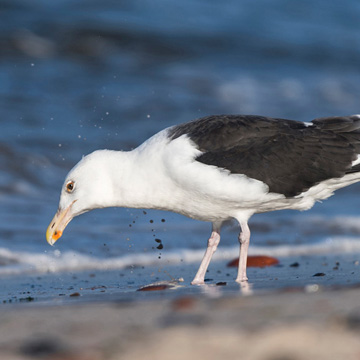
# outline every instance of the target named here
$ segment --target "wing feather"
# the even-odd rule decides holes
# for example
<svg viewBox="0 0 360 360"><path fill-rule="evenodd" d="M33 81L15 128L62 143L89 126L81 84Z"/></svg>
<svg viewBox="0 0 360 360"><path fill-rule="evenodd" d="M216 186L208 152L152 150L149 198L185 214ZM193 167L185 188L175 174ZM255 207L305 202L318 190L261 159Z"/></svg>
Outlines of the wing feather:
<svg viewBox="0 0 360 360"><path fill-rule="evenodd" d="M359 166L352 167L352 163L360 152L360 120L358 116L315 119L310 126L301 122L289 120L247 115L219 115L204 118L172 128L170 135L173 139L183 135L188 135L202 153L195 160L205 164L213 165L226 169L235 174L244 174L249 177L259 180L267 184L270 192L283 194L287 197L295 196L305 191L319 182L332 178L339 178L348 173L360 170Z"/></svg>

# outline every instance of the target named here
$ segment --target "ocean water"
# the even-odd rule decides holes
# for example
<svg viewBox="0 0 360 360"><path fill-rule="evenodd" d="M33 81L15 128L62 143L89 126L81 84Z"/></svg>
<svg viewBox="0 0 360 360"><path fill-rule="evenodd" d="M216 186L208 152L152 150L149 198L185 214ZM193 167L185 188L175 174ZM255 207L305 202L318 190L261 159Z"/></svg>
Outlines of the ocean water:
<svg viewBox="0 0 360 360"><path fill-rule="evenodd" d="M119 269L134 265L159 265L200 262L210 231L210 225L167 212L116 208L96 210L74 219L53 249L45 241L45 231L57 208L60 191L65 175L83 155L100 148L130 150L162 128L210 114L258 114L306 121L318 117L359 113L360 75L360 4L356 1L303 1L298 3L276 0L211 2L203 0L167 1L163 0L141 1L75 1L58 0L48 1L2 0L0 17L0 275L77 271L96 269ZM285 211L256 215L251 219L252 240L249 253L284 257L311 254L360 253L360 185L355 185L337 192L335 196L307 212ZM214 260L231 259L237 255L237 225L230 223L224 229L219 250ZM164 247L159 251L156 239L160 239Z"/></svg>

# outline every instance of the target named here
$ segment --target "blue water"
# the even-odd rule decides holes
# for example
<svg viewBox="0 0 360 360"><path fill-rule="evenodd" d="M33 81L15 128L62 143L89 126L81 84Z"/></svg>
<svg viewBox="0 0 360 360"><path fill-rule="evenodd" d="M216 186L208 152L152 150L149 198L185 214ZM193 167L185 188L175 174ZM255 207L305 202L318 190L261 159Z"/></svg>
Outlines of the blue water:
<svg viewBox="0 0 360 360"><path fill-rule="evenodd" d="M45 242L45 231L57 208L60 189L66 174L83 155L100 148L130 150L164 127L210 114L235 113L258 114L306 121L318 117L359 113L360 77L360 4L356 1L243 1L211 2L203 0L163 1L68 1L64 0L42 1L0 1L0 171L0 273L58 270L61 262L65 268L95 267L103 259L115 259L119 267L141 255L143 260L164 263L166 256L184 250L203 250L210 231L210 225L169 213L126 209L97 210L73 220L54 250ZM350 241L352 249L359 249L360 234L358 197L360 186L354 185L306 213L285 211L254 216L251 222L252 234L252 248L272 249L278 246L307 246L345 239ZM224 231L221 248L230 249L237 244L237 226L230 224ZM159 252L155 238L162 239L165 248Z"/></svg>

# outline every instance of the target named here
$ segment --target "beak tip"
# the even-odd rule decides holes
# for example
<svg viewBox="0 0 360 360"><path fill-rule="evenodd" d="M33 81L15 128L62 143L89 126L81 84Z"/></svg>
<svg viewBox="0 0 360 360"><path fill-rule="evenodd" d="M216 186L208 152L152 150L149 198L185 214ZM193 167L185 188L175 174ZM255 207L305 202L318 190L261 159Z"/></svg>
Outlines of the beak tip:
<svg viewBox="0 0 360 360"><path fill-rule="evenodd" d="M54 246L54 245L59 238L61 237L62 233L61 231L57 231L54 233L46 234L46 239L49 245Z"/></svg>
<svg viewBox="0 0 360 360"><path fill-rule="evenodd" d="M46 233L46 237L47 243L52 246L53 246L55 242L51 235L50 236L47 234Z"/></svg>
<svg viewBox="0 0 360 360"><path fill-rule="evenodd" d="M53 219L47 229L46 234L46 239L49 245L53 246L58 239L62 236L64 230L67 225L71 220L73 216L71 212L71 206L74 202L64 210L63 210L59 208Z"/></svg>

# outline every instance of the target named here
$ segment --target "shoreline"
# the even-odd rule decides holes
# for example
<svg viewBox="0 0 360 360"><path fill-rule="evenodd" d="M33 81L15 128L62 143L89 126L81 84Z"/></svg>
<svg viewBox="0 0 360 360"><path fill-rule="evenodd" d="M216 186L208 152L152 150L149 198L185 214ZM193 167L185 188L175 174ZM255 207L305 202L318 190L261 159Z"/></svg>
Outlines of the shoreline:
<svg viewBox="0 0 360 360"><path fill-rule="evenodd" d="M300 291L313 291L312 285L321 290L337 288L348 288L352 286L357 286L360 282L360 254L354 254L297 256L278 258L279 263L273 266L263 267L248 267L249 281L246 286L240 286L234 280L236 276L236 267L227 267L228 261L213 261L206 276L206 286L201 287L189 285L197 269L198 263L187 263L171 264L161 261L158 265L130 267L116 270L90 270L75 272L65 272L39 273L5 276L1 276L0 303L4 306L11 304L15 304L31 302L40 305L65 305L69 303L80 302L88 303L93 302L125 300L140 301L147 298L173 298L189 295L204 295L224 297L228 296L253 295L283 292L289 289ZM162 291L136 291L142 288L159 282L164 287ZM185 281L178 281L181 277Z"/></svg>

